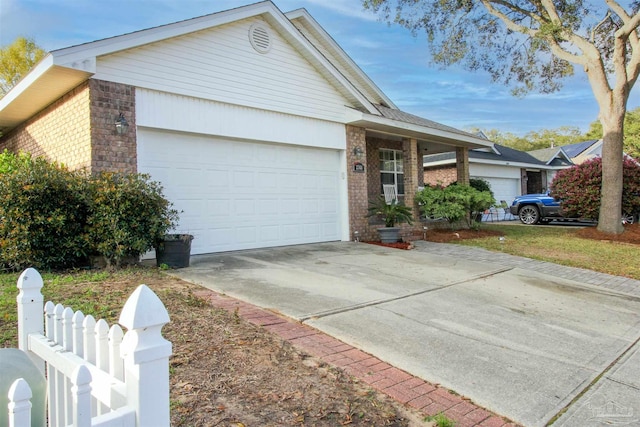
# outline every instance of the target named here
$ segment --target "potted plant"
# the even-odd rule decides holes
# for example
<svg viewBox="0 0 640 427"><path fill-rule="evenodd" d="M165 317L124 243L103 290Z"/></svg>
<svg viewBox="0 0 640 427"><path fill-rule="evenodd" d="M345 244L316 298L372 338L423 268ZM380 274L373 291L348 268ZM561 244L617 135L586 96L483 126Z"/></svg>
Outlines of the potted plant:
<svg viewBox="0 0 640 427"><path fill-rule="evenodd" d="M379 217L384 221L385 227L377 229L382 243L394 243L400 241L400 227L396 227L397 224L404 223L413 224L413 215L411 207L401 204L395 198L391 203L387 203L383 196L371 202L368 211L367 217Z"/></svg>
<svg viewBox="0 0 640 427"><path fill-rule="evenodd" d="M180 268L189 267L191 242L195 236L188 234L165 234L162 240L158 241L155 246L156 256L156 263L158 267L165 265L171 268Z"/></svg>

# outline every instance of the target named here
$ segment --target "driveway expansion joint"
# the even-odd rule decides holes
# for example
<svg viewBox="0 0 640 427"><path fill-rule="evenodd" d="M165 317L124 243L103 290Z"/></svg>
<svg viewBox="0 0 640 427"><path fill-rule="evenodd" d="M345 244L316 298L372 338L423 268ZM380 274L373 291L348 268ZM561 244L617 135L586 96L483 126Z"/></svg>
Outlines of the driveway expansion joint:
<svg viewBox="0 0 640 427"><path fill-rule="evenodd" d="M426 289L398 296L356 304L340 308L313 313L296 318L302 323L308 321L343 313L380 305L434 292L447 289L451 287L483 279L501 274L513 270L513 267L507 267L494 270L461 280L452 282L438 287Z"/></svg>

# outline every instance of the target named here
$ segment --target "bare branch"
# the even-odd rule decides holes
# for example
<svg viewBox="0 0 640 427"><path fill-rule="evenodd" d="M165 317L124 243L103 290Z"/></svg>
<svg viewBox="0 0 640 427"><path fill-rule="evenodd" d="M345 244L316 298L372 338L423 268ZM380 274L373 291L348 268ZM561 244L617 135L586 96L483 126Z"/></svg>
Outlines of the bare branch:
<svg viewBox="0 0 640 427"><path fill-rule="evenodd" d="M595 43L595 35L598 28L602 25L608 20L609 20L611 16L611 12L612 11L608 10L605 17L596 25L594 27L591 32L591 37L590 41L591 43Z"/></svg>
<svg viewBox="0 0 640 427"><path fill-rule="evenodd" d="M480 0L490 14L500 19L510 30L522 33L532 38L539 35L539 30L533 29L516 23L505 14L494 7L493 3L503 4L504 1ZM554 55L566 61L579 64L584 66L587 62L582 56L569 52L560 45L557 40L550 37L545 37ZM575 34L571 34L568 39L583 51L587 50L597 54L597 49L585 40ZM545 22L544 18L537 16L535 20L539 22ZM532 17L536 14L531 14Z"/></svg>
<svg viewBox="0 0 640 427"><path fill-rule="evenodd" d="M551 22L558 23L562 22L562 20L558 14L555 6L552 0L542 0L541 3L549 17L551 21Z"/></svg>

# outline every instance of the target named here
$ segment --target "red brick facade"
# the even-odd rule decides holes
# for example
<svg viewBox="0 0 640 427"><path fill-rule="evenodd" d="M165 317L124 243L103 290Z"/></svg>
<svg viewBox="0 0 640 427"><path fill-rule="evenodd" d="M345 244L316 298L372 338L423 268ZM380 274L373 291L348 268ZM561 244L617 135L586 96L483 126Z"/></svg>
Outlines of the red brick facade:
<svg viewBox="0 0 640 427"><path fill-rule="evenodd" d="M405 193L398 198L413 207L415 219L419 218L419 210L413 200L418 187L422 184L422 159L418 152L417 141L413 139L407 139L400 141L365 136L367 130L347 125L347 145L348 177L350 224L350 238L355 240L356 236L361 240L380 240L376 229L384 226L382 220L375 217L367 218L367 211L370 202L381 197L380 160L380 149L403 150L404 179ZM417 219L413 226L406 224L401 224L403 238L408 239L422 232L423 224ZM356 162L360 163L366 168L364 173L354 171L354 166ZM353 150L359 146L364 153L357 159Z"/></svg>
<svg viewBox="0 0 640 427"><path fill-rule="evenodd" d="M98 80L90 80L91 86L91 137L93 142L91 156L91 169L92 173L104 171L137 172L136 124L135 119L135 88L127 85ZM129 124L128 131L123 135L118 135L115 131L115 121L118 115L121 111Z"/></svg>
<svg viewBox="0 0 640 427"><path fill-rule="evenodd" d="M424 184L433 185L438 185L447 186L452 183L457 181L457 170L455 165L446 165L442 166L437 166L428 168L424 170L423 174L424 180Z"/></svg>
<svg viewBox="0 0 640 427"><path fill-rule="evenodd" d="M373 183L368 182L369 168L370 163L369 158L368 149L365 138L365 129L347 125L346 128L346 143L348 186L349 220L350 229L349 232L351 241L357 239L366 240L370 239L368 232L368 221L366 217L368 205L368 189ZM364 173L354 171L355 162L363 165L365 169ZM363 152L357 157L353 151L357 148Z"/></svg>
<svg viewBox="0 0 640 427"><path fill-rule="evenodd" d="M85 169L92 173L103 171L137 172L135 118L135 88L126 85L91 79L72 90L0 139L0 151L6 149L13 152L23 151L61 163L72 169ZM127 133L121 137L115 133L115 120L121 110L130 125Z"/></svg>
<svg viewBox="0 0 640 427"><path fill-rule="evenodd" d="M0 151L7 150L13 152L28 152L37 157L43 157L51 161L62 163L72 169L91 169L91 130L90 107L90 92L89 81L72 90L27 121L11 131L0 140Z"/></svg>

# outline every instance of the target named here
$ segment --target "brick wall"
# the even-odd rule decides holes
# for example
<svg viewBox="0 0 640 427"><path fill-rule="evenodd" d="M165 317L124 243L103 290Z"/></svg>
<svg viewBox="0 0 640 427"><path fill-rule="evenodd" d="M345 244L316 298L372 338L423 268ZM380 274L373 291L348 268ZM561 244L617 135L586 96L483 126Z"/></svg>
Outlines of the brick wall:
<svg viewBox="0 0 640 427"><path fill-rule="evenodd" d="M441 185L446 186L453 182L457 182L457 170L455 165L446 165L442 166L438 166L429 168L424 170L424 185Z"/></svg>
<svg viewBox="0 0 640 427"><path fill-rule="evenodd" d="M366 240L370 239L367 233L368 228L366 215L368 206L368 184L367 179L369 166L370 166L365 137L365 129L348 125L346 126L347 142L346 150L347 154L348 193L349 207L350 240L355 240L356 236L361 240ZM363 164L365 168L365 173L354 172L354 164L357 162ZM354 149L357 147L363 151L362 155L358 157L354 154Z"/></svg>
<svg viewBox="0 0 640 427"><path fill-rule="evenodd" d="M103 171L137 172L135 112L135 87L92 79L75 88L27 121L0 139L0 151L6 149L13 152L25 151L39 157L62 163L72 169L85 169L92 173ZM121 110L129 123L128 131L123 137L116 134L114 122Z"/></svg>
<svg viewBox="0 0 640 427"><path fill-rule="evenodd" d="M0 140L0 151L6 149L13 152L24 151L38 157L44 157L51 161L56 161L64 164L72 169L91 168L91 132L90 109L90 95L89 82L80 85L69 92L27 121L11 131Z"/></svg>
<svg viewBox="0 0 640 427"><path fill-rule="evenodd" d="M135 121L135 88L124 84L92 79L90 83L91 93L90 99L91 105L91 137L93 142L91 156L91 169L93 173L102 171L137 172L136 126ZM123 135L118 135L115 130L115 121L118 116L121 111L129 124L128 131Z"/></svg>
<svg viewBox="0 0 640 427"><path fill-rule="evenodd" d="M417 140L408 139L403 141L390 140L374 137L366 137L365 157L360 161L366 165L366 174L358 174L357 180L361 184L356 188L349 183L350 224L352 233L357 229L361 240L379 240L377 228L385 227L383 221L376 217L366 218L369 202L381 197L379 149L403 150L405 173L405 195L399 197L399 201L414 205L413 199L418 186L422 184L422 159L418 152ZM402 239L411 240L421 237L423 230L423 223L417 219L419 215L417 206L414 206L415 221L414 225L400 224ZM364 133L363 129L348 127L348 140L347 147L350 166L352 162L353 145L349 142L350 129L359 129L358 142L362 144ZM350 179L355 175L350 171Z"/></svg>

